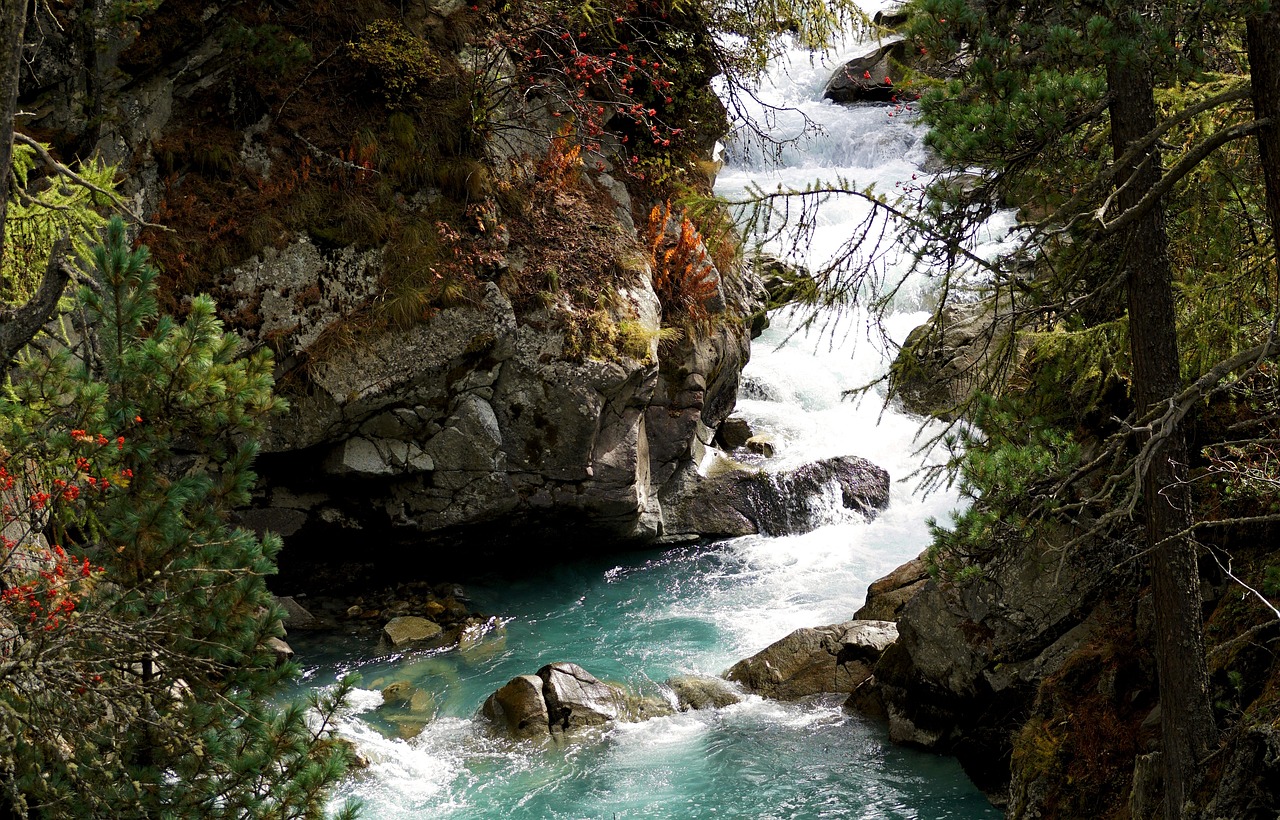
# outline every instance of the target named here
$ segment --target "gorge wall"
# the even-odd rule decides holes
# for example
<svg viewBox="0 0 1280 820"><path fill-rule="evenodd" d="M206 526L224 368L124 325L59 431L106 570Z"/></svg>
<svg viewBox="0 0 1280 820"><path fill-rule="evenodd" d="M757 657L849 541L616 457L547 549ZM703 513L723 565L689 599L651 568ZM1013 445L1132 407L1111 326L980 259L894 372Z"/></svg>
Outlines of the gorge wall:
<svg viewBox="0 0 1280 820"><path fill-rule="evenodd" d="M279 389L291 403L262 446L263 491L243 522L287 537L290 551L358 543L412 544L412 555L458 558L455 538L467 527L477 555L546 538L565 544L600 538L633 544L695 532L672 517L668 500L687 490L704 447L734 407L739 372L748 358L750 315L760 309L759 285L712 218L695 226L671 200L709 189L709 158L725 117L707 84L713 70L700 20L678 20L637 40L661 54L666 38L681 38L680 64L662 69L632 55L627 81L609 91L583 80L576 94L598 96L598 112L574 102L575 87L523 86L539 72L544 52L565 60L588 53L588 32L574 33L573 51L556 52L567 17L533 3L522 18L505 7L438 2L408 8L376 1L348 11L309 2L257 8L181 1L134 8L104 0L87 6L40 8L28 28L29 69L21 91L22 127L67 156L98 154L120 168L132 208L154 223L141 233L164 272L168 309L179 311L187 294L213 291L230 328L276 352ZM688 278L697 296L675 300L659 274Z"/></svg>

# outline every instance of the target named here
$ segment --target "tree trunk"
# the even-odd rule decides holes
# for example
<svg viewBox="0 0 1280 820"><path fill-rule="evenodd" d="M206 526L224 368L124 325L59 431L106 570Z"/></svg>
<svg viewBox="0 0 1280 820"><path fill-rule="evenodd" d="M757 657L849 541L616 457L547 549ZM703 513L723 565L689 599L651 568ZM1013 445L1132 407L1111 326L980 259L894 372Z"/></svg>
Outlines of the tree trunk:
<svg viewBox="0 0 1280 820"><path fill-rule="evenodd" d="M1209 698L1199 577L1195 547L1187 537L1173 537L1190 526L1190 494L1185 482L1187 457L1185 438L1180 428L1173 429L1159 447L1142 481L1154 608L1161 715L1162 754L1166 820L1181 818L1183 805L1215 733ZM1157 206L1135 223L1124 238L1123 260L1127 285L1134 398L1140 417L1179 392L1181 385L1174 298L1163 207ZM1151 71L1144 66L1115 61L1108 66L1113 152L1118 156L1157 126ZM1119 175L1119 184L1129 183L1117 196L1121 210L1135 206L1162 176L1158 151L1154 148Z"/></svg>
<svg viewBox="0 0 1280 820"><path fill-rule="evenodd" d="M1272 11L1246 20L1247 49L1251 73L1255 118L1272 120L1256 132L1266 192L1266 211L1272 232L1273 248L1276 254L1276 263L1280 266L1280 48L1280 12Z"/></svg>
<svg viewBox="0 0 1280 820"><path fill-rule="evenodd" d="M5 248L5 221L7 210L13 141L12 136L21 67L22 45L28 0L2 0L0 7L0 184L0 256Z"/></svg>

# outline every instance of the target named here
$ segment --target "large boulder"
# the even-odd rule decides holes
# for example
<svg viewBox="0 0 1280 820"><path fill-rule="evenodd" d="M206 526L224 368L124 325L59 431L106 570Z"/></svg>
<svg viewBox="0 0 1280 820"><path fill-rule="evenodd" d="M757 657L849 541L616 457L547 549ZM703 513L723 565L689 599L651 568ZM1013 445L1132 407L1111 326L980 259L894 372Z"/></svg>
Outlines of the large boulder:
<svg viewBox="0 0 1280 820"><path fill-rule="evenodd" d="M384 637L394 648L399 649L428 644L440 638L443 633L443 628L438 624L428 619L417 616L399 616L391 619L384 627L383 633Z"/></svg>
<svg viewBox="0 0 1280 820"><path fill-rule="evenodd" d="M811 463L790 471L771 473L759 470L732 469L710 476L693 479L679 492L668 498L664 510L664 527L667 534L690 533L705 535L739 536L761 533L772 535L802 533L835 520L844 509L872 517L889 502L889 476L883 469L858 456L840 456Z"/></svg>
<svg viewBox="0 0 1280 820"><path fill-rule="evenodd" d="M663 699L629 692L617 685L602 682L576 663L558 662L543 666L536 675L523 675L513 679L486 699L480 711L494 729L509 737L527 739L574 733L585 728L606 726L616 722L636 722L673 713L671 706Z"/></svg>
<svg viewBox="0 0 1280 820"><path fill-rule="evenodd" d="M550 729L550 718L543 692L544 686L543 679L536 675L522 675L513 679L486 699L482 707L482 714L506 734L517 739L534 739L548 736Z"/></svg>
<svg viewBox="0 0 1280 820"><path fill-rule="evenodd" d="M750 691L765 697L782 700L793 700L820 693L849 693L871 675L871 669L897 637L896 625L883 621L855 621L797 630L753 656L737 663L725 674L728 679L739 683Z"/></svg>
<svg viewBox="0 0 1280 820"><path fill-rule="evenodd" d="M626 700L621 690L600 681L577 664L562 662L546 665L537 673L544 683L543 690L552 730L568 731L588 726L599 726L615 721L626 713Z"/></svg>
<svg viewBox="0 0 1280 820"><path fill-rule="evenodd" d="M824 91L824 97L839 103L870 102L888 102L903 98L903 90L894 84L902 77L894 63L900 63L905 55L905 45L899 41L882 45L874 50L851 60L834 72Z"/></svg>

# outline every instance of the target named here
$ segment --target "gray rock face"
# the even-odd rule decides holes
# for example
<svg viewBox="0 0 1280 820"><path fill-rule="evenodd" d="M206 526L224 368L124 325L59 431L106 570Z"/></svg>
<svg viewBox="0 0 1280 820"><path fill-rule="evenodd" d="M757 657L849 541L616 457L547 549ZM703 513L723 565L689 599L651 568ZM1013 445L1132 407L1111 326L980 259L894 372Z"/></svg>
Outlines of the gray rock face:
<svg viewBox="0 0 1280 820"><path fill-rule="evenodd" d="M782 700L793 700L820 693L849 693L870 676L872 667L897 637L896 625L883 621L851 621L840 624L799 629L753 656L734 665L726 674L727 678L762 696Z"/></svg>
<svg viewBox="0 0 1280 820"><path fill-rule="evenodd" d="M265 502L273 510L281 489L321 499L281 514L247 513L246 518L266 524L281 518L293 534L311 524L431 535L462 526L502 521L586 520L605 537L644 541L660 535L663 493L692 473L710 433L734 409L738 374L749 356L747 330L729 322L694 334L659 354L655 343L644 359L568 360L556 307L518 321L510 301L491 284L481 304L450 308L407 330L393 330L307 365L308 390L292 399L291 415L275 424L263 449L279 454L323 452L319 468L276 458L264 473L275 489ZM277 267L290 283L286 293L308 288L297 278L305 260L315 282L361 280L359 259L338 270L306 241L298 252L282 251L253 263L240 278L249 292L273 281ZM657 339L660 317L657 298L642 271L633 285L623 288L614 321L629 323ZM743 275L722 277L723 309L742 314L753 305L753 287L738 281ZM289 305L264 299L261 310L277 307L263 322L273 327L289 319ZM285 336L286 356L303 356L310 335L299 332Z"/></svg>
<svg viewBox="0 0 1280 820"><path fill-rule="evenodd" d="M868 589L866 603L853 616L858 619L896 621L905 605L923 586L929 576L923 554L899 567L889 574L871 584Z"/></svg>
<svg viewBox="0 0 1280 820"><path fill-rule="evenodd" d="M743 698L737 689L722 679L702 676L677 676L666 680L676 697L681 711L721 708L740 702Z"/></svg>
<svg viewBox="0 0 1280 820"><path fill-rule="evenodd" d="M571 731L582 727L603 725L616 720L625 713L626 703L621 691L600 681L578 665L571 663L556 663L543 667L538 673L544 684L543 690L551 725L553 731Z"/></svg>
<svg viewBox="0 0 1280 820"><path fill-rule="evenodd" d="M616 721L633 722L673 713L672 707L663 700L629 693L620 687L602 682L577 664L561 662L543 666L536 675L520 675L491 695L482 706L481 713L501 733L517 739L536 739L553 735L571 734L588 727L606 726Z"/></svg>
<svg viewBox="0 0 1280 820"><path fill-rule="evenodd" d="M852 60L835 72L824 90L824 97L839 103L870 102L886 102L902 97L902 90L896 87L895 83L900 77L890 60L901 61L905 53L905 47L900 41L881 46L873 51Z"/></svg>
<svg viewBox="0 0 1280 820"><path fill-rule="evenodd" d="M1041 681L1060 671L1068 659L1098 633L1101 623L1093 606L1107 586L1123 584L1115 565L1113 545L1085 545L1067 562L1053 541L1063 535L1045 527L1035 541L1003 545L997 556L983 565L983 573L962 583L925 580L899 613L899 638L874 666L874 683L859 689L851 706L873 713L884 712L892 740L958 756L973 781L996 800L1008 799L1010 730L1026 719ZM915 574L903 567L903 577Z"/></svg>
<svg viewBox="0 0 1280 820"><path fill-rule="evenodd" d="M779 535L805 532L831 520L839 507L871 516L888 505L889 477L886 471L857 456L841 456L820 461L783 473L743 470L734 470L690 481L683 491L671 497L664 512L665 531L736 536L760 533Z"/></svg>

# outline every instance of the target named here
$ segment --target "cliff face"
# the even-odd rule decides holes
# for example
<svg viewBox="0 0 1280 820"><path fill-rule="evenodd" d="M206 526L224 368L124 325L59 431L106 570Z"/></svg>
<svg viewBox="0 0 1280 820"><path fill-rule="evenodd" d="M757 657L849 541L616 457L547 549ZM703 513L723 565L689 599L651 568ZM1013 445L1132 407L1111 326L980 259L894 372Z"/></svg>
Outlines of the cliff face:
<svg viewBox="0 0 1280 820"><path fill-rule="evenodd" d="M313 1L248 8L180 1L135 8L104 2L41 8L29 31L30 70L22 90L23 128L67 155L97 152L119 165L134 207L156 224L141 235L165 272L169 309L180 311L188 293L212 290L229 325L277 354L279 384L292 409L274 425L260 464L265 489L245 523L289 536L294 544L376 537L442 557L429 545L484 531L481 552L503 552L501 533L516 539L598 537L645 543L664 533L664 499L684 487L715 428L733 409L758 289L713 221L697 227L669 208L647 220L651 207L709 185L699 169L724 118L709 89L710 65L695 20L672 21L637 41L656 49L681 28L682 62L670 69L642 60L612 92L633 107L585 108L573 99L605 93L599 86L523 85L565 68L538 60L580 55L605 33L573 32L574 51L557 54L560 19L535 5L519 19L506 7L438 2L407 10L375 1L346 11Z"/></svg>
<svg viewBox="0 0 1280 820"><path fill-rule="evenodd" d="M1154 607L1137 534L1122 529L1104 538L1080 538L1090 522L1083 515L1069 524L1043 519L1021 534L1008 522L988 526L959 553L935 543L935 551L871 586L866 606L855 617L895 618L899 637L876 665L873 678L852 694L850 706L886 718L893 741L956 755L974 780L1011 817L1153 817L1161 811L1159 686L1152 649L1156 642ZM1196 784L1185 817L1272 817L1276 813L1280 730L1275 719L1280 667L1273 649L1280 624L1265 596L1274 601L1274 524L1248 522L1259 513L1252 499L1207 496L1197 514L1223 524L1203 537L1204 555L1200 566L1213 704L1220 734ZM957 335L948 355L927 357L908 347L896 367L900 376L910 368L915 390L902 392L935 413L950 411L958 402L945 396L970 339ZM1193 429L1193 451L1222 439L1240 423L1241 407L1227 402L1208 402ZM1095 405L1079 408L1082 431L1091 418L1105 416ZM1225 572L1223 554L1229 554L1235 579ZM1113 395L1102 380L1092 395Z"/></svg>

